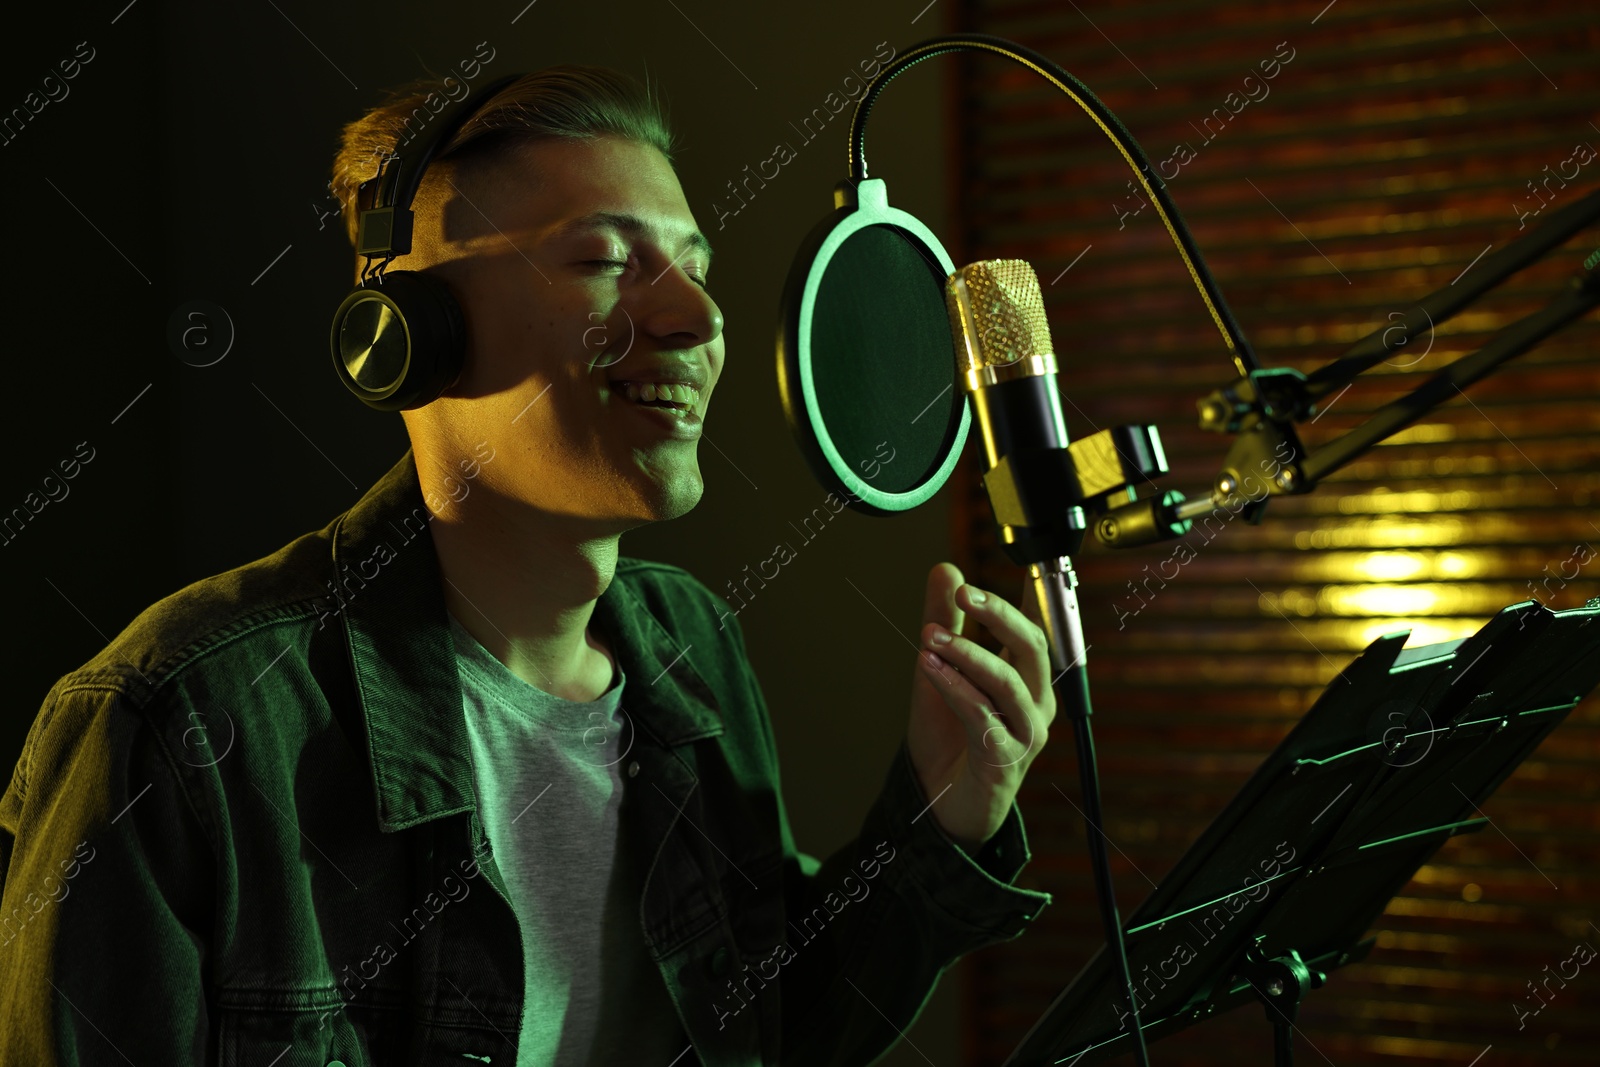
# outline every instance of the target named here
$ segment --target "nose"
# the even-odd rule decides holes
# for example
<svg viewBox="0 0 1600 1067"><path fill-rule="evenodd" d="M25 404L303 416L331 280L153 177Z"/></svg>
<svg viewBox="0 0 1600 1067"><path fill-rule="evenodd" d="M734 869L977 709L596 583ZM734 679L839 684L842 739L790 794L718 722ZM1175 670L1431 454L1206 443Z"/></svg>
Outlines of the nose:
<svg viewBox="0 0 1600 1067"><path fill-rule="evenodd" d="M671 341L673 347L694 347L711 343L721 335L724 322L720 309L708 292L692 279L677 265L670 267L653 282L642 287L642 306L637 314L643 329L652 336Z"/></svg>

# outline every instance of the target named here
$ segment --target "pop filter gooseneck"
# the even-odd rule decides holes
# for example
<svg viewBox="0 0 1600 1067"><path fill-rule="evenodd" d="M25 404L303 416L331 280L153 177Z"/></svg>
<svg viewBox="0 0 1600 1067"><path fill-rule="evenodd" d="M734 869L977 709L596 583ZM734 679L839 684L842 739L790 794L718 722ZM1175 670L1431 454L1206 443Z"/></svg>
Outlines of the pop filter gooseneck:
<svg viewBox="0 0 1600 1067"><path fill-rule="evenodd" d="M849 180L852 184L867 180L865 153L865 124L877 97L890 80L912 65L931 57L958 51L981 51L1014 61L1046 79L1088 114L1121 154L1153 202L1229 352L1241 378L1260 368L1255 356L1160 177L1153 172L1150 161L1126 127L1081 80L1042 54L1004 38L981 34L959 34L931 38L914 46L884 68L866 89L853 112L849 130Z"/></svg>

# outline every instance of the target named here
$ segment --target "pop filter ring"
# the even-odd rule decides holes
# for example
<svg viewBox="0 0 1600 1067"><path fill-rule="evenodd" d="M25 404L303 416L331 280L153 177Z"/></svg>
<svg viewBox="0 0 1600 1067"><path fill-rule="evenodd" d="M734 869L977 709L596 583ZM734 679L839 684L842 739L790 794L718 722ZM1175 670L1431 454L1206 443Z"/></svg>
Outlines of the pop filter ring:
<svg viewBox="0 0 1600 1067"><path fill-rule="evenodd" d="M883 181L874 179L859 183L841 182L835 189L836 210L811 230L799 248L783 291L777 341L777 370L781 402L788 422L814 476L858 512L882 517L917 507L937 493L959 462L970 428L971 411L962 394L953 395L952 403L959 407L959 420L948 418L944 437L925 474L909 490L885 491L861 478L842 454L821 413L818 397L812 326L824 276L832 260L848 240L873 226L887 227L927 263L932 296L940 308L937 319L942 330L948 320L943 308L943 284L956 267L932 231L913 215L889 206ZM952 388L956 371L952 338L950 371Z"/></svg>

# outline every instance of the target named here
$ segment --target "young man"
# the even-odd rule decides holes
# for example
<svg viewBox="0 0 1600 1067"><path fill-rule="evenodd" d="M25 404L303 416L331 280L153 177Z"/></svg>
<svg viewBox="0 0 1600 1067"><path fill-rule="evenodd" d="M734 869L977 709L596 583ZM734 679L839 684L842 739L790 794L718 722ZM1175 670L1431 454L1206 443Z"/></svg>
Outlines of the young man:
<svg viewBox="0 0 1600 1067"><path fill-rule="evenodd" d="M1041 630L1003 599L971 589L949 563L931 570L907 736L856 839L822 862L797 850L784 812L771 724L730 606L680 568L618 555L626 530L686 514L703 493L696 444L725 360L721 313L706 288L711 256L671 167L670 142L653 102L631 79L600 68L560 67L525 76L482 105L432 163L416 201L416 239L404 266L442 279L459 300L469 333L463 374L439 399L403 413L412 448L346 513L267 557L189 586L146 610L102 652L51 688L1 802L0 1059L7 1063L262 1064L858 1064L874 1060L911 1024L944 968L965 952L1016 936L1050 897L1010 885L1029 855L1014 797L1055 713ZM402 136L420 95L394 99L347 127L335 174L347 193ZM959 636L968 613L1005 647L1000 657Z"/></svg>

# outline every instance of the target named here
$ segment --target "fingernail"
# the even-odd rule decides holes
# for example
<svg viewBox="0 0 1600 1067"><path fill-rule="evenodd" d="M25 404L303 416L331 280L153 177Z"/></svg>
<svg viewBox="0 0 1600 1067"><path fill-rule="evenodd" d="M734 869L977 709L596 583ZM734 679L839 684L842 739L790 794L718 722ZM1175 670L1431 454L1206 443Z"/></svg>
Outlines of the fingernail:
<svg viewBox="0 0 1600 1067"><path fill-rule="evenodd" d="M966 587L970 603L977 605L984 604L987 598L985 593L975 587L968 585Z"/></svg>
<svg viewBox="0 0 1600 1067"><path fill-rule="evenodd" d="M942 659L937 655L930 651L924 651L923 656L924 664L933 669L940 669L943 665Z"/></svg>
<svg viewBox="0 0 1600 1067"><path fill-rule="evenodd" d="M932 635L931 639L934 644L943 645L950 643L952 638L950 633L942 629L935 629Z"/></svg>

